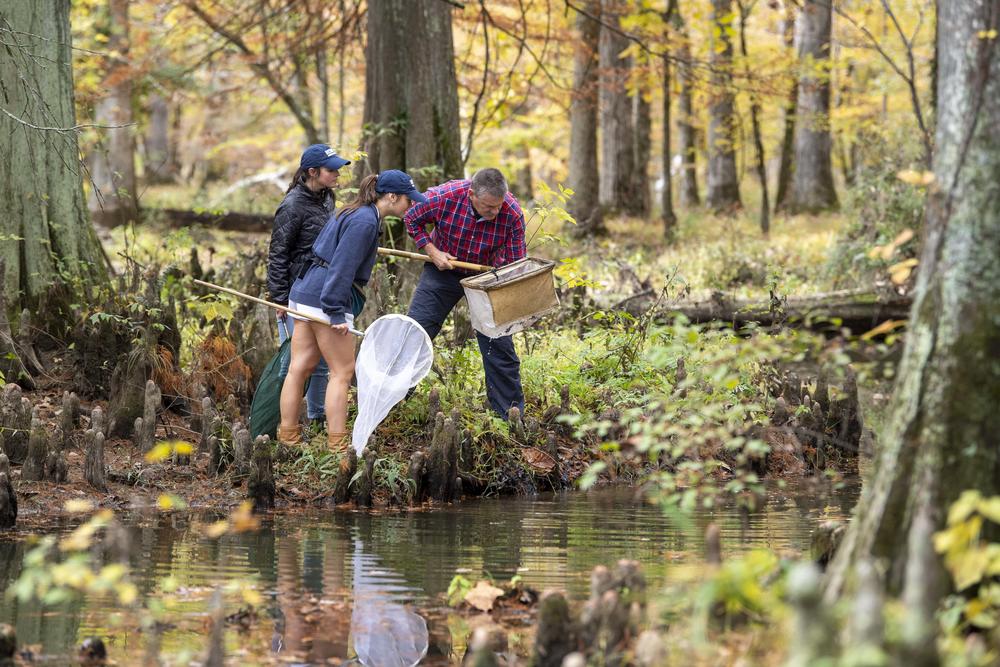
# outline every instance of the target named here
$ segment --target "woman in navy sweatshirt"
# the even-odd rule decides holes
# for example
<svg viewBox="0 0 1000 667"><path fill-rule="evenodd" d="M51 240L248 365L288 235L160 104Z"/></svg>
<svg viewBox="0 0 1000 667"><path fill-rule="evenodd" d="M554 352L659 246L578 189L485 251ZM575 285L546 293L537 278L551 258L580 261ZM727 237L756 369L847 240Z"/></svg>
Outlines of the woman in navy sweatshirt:
<svg viewBox="0 0 1000 667"><path fill-rule="evenodd" d="M290 445L301 444L299 417L304 383L322 357L330 368L325 401L329 447L335 451L345 451L350 443L346 425L348 392L354 372L355 341L348 332L365 302L363 290L369 281L376 256L383 218L388 215L400 217L414 204L427 201L407 174L396 169L363 178L356 200L340 210L322 230L312 247L311 266L293 284L289 293L289 308L321 318L330 324L325 325L309 320L298 320L292 334L291 360L280 398L281 420L277 435L279 442Z"/></svg>

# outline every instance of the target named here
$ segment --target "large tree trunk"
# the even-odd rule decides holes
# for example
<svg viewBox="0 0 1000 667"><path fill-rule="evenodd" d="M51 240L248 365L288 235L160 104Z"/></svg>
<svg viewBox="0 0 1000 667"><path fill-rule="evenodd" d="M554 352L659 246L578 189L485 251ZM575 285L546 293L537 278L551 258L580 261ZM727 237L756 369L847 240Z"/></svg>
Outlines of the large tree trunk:
<svg viewBox="0 0 1000 667"><path fill-rule="evenodd" d="M672 181L671 165L672 161L671 140L671 103L672 99L670 60L664 55L663 60L662 99L662 128L663 126L661 157L661 167L663 182L663 187L661 193L661 217L665 239L669 241L675 237L677 221L673 206Z"/></svg>
<svg viewBox="0 0 1000 667"><path fill-rule="evenodd" d="M597 158L598 88L598 73L595 47L599 41L600 23L583 13L578 13L575 21L580 38L575 44L573 91L570 106L570 149L568 183L574 193L569 202L569 210L578 223L574 231L580 237L606 233L598 200L599 184L599 174ZM580 5L589 15L600 16L600 0L588 0Z"/></svg>
<svg viewBox="0 0 1000 667"><path fill-rule="evenodd" d="M768 236L770 223L770 208L766 167L766 161L760 121L761 107L756 91L750 91L750 100L751 121L755 152L755 167L761 190L761 199L759 217L759 223L763 234ZM747 81L752 81L752 73L750 69L746 36L746 24L753 4L744 4L742 0L738 0L740 12L740 30L739 34L741 52L744 62Z"/></svg>
<svg viewBox="0 0 1000 667"><path fill-rule="evenodd" d="M948 507L964 490L976 489L986 496L1000 495L1000 413L995 399L1000 393L1000 167L1000 41L976 37L979 30L997 29L1000 18L999 0L953 0L938 3L938 103L934 166L935 184L929 191L926 212L926 241L922 250L913 309L886 428L875 471L828 575L827 598L839 596L855 563L873 557L886 562L889 588L920 604L919 614L925 619L939 601L940 564L930 548L930 532L942 528Z"/></svg>
<svg viewBox="0 0 1000 667"><path fill-rule="evenodd" d="M148 96L148 126L144 137L145 157L144 177L147 182L154 183L164 183L172 181L176 171L176 162L170 139L170 106L167 100L163 95L154 92Z"/></svg>
<svg viewBox="0 0 1000 667"><path fill-rule="evenodd" d="M611 210L620 211L627 210L631 204L632 188L631 178L634 167L634 131L632 106L626 88L631 59L619 57L629 44L627 38L607 26L618 26L620 11L618 0L602 0L603 23L600 30L599 49L601 83L600 98L601 162L599 197L601 204Z"/></svg>
<svg viewBox="0 0 1000 667"><path fill-rule="evenodd" d="M66 284L79 288L106 279L99 242L90 223L83 195L78 145L75 118L68 2L63 0L6 3L0 11L0 25L8 29L0 56L0 79L7 84L0 102L0 217L0 260L5 268L4 282L10 307L18 313L24 307L35 308L49 289L66 279Z"/></svg>
<svg viewBox="0 0 1000 667"><path fill-rule="evenodd" d="M732 83L732 0L712 0L714 29L711 44L713 70L710 107L710 120L708 138L707 204L715 212L733 212L741 207L735 148L738 132L735 110L735 95Z"/></svg>
<svg viewBox="0 0 1000 667"><path fill-rule="evenodd" d="M792 176L794 167L794 152L795 118L797 110L798 79L794 78L791 84L789 96L784 109L784 130L780 152L780 161L775 200L775 213L787 209L790 197ZM794 50L794 42L796 7L792 0L785 0L784 17L782 24L782 30L784 46L790 52Z"/></svg>
<svg viewBox="0 0 1000 667"><path fill-rule="evenodd" d="M366 142L368 169L375 172L390 169L412 170L420 188L462 176L458 104L451 17L452 6L439 0L381 0L369 5L368 13L364 123L369 130Z"/></svg>
<svg viewBox="0 0 1000 667"><path fill-rule="evenodd" d="M801 70L798 89L798 120L795 131L795 165L789 209L792 213L813 212L836 208L838 204L833 179L829 122L830 92L829 68L832 15L832 3L825 0L805 0L798 19L796 37Z"/></svg>
<svg viewBox="0 0 1000 667"><path fill-rule="evenodd" d="M129 62L129 0L109 0L107 7L107 22L103 32L107 35L107 56L104 80L102 86L107 91L106 96L98 100L95 109L95 122L111 128L101 131L100 139L89 158L92 186L88 199L88 206L95 221L110 226L137 221L137 194L135 168L135 138L132 108L133 77Z"/></svg>
<svg viewBox="0 0 1000 667"><path fill-rule="evenodd" d="M692 69L689 41L679 9L674 14L680 42L678 57L681 63L679 76L680 80L679 111L677 125L679 141L679 150L682 160L682 167L679 196L681 205L687 208L695 207L701 204L697 179L697 132L693 107L693 95L694 77Z"/></svg>
<svg viewBox="0 0 1000 667"><path fill-rule="evenodd" d="M631 170L629 194L625 203L625 211L632 215L643 217L648 215L650 210L650 185L648 171L648 167L651 151L651 108L642 88L636 90L632 97L633 125L632 148L633 165Z"/></svg>

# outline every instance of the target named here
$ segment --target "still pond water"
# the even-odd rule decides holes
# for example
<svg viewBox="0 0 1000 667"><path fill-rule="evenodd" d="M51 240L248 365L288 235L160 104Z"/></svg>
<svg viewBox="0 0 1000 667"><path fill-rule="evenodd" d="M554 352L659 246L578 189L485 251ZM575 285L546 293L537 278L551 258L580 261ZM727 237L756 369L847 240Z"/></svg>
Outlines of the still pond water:
<svg viewBox="0 0 1000 667"><path fill-rule="evenodd" d="M685 519L671 518L631 490L617 488L516 498L481 499L429 511L380 514L344 511L313 511L278 515L265 519L260 531L209 539L196 526L214 517L173 514L130 518L131 564L142 596L161 596L164 579L171 581L175 603L158 635L165 664L187 664L187 658L201 660L207 643L209 604L214 588L240 582L255 589L263 599L258 617L243 631L232 625L226 632L227 664L358 664L358 655L366 664L387 667L411 662L390 657L430 648L423 664L448 664L461 658L468 629L443 601L451 579L458 573L473 581L487 574L500 583L518 575L534 589L561 588L578 600L586 597L591 568L626 558L639 560L653 589L697 565L702 558L704 528L714 520L721 528L724 553L728 558L758 547L791 554L807 548L812 530L821 520L846 517L857 498L860 483L853 481L835 487L825 483L771 487L761 510L749 515L732 506L697 513ZM93 597L51 608L20 604L4 596L0 598L0 621L16 626L20 646L31 645L43 664L75 664L75 647L87 636L103 636L113 659L120 665L141 664L155 633L138 631L134 616L124 615L109 597ZM28 547L22 541L0 541L0 588L5 589L18 577ZM227 594L226 614L241 606L237 592Z"/></svg>

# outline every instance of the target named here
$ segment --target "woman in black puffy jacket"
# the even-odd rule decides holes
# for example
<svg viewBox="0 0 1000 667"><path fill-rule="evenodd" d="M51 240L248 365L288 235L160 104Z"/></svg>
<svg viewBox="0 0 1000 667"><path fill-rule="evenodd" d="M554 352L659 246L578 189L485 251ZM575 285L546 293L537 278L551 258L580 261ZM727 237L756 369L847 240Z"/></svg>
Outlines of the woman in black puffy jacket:
<svg viewBox="0 0 1000 667"><path fill-rule="evenodd" d="M333 189L339 180L339 170L350 163L325 144L316 144L308 147L302 154L299 167L293 177L286 194L275 214L268 256L267 283L270 301L287 306L290 286L307 267L313 243L334 212L335 200ZM307 415L312 422L321 423L325 420L324 405L328 374L327 365L321 361L312 375L307 394ZM280 310L278 316L279 343L290 337L295 321ZM287 372L287 361L282 373Z"/></svg>

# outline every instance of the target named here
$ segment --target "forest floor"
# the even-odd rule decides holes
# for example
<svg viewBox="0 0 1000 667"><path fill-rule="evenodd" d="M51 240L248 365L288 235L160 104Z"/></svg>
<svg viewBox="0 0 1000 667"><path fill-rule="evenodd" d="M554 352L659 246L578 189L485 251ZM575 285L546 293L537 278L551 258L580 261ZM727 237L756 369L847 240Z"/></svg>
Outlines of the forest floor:
<svg viewBox="0 0 1000 667"><path fill-rule="evenodd" d="M441 399L429 399L426 391L405 402L375 436L375 506L407 507L406 467L415 451L430 446L434 427L428 401L438 401L447 415L449 407L469 430L465 437L476 442L476 468L465 470L466 493L523 493L574 486L598 462L600 482L637 482L656 467L648 456L599 446L606 440L624 440L631 397L642 395L649 378L620 378L614 368L597 378L591 368L620 353L614 336L596 342L583 334L549 332L544 321L522 351L526 388L534 435L514 434L503 420L483 415L473 398L482 373L469 346L450 346L442 363L456 369L454 378L440 377ZM832 252L847 223L842 215L777 220L769 239L762 238L749 215L724 220L689 214L680 221L677 244L664 245L659 224L635 220L610 220L608 238L560 247L543 244L537 253L566 257L562 281L586 276L595 303L623 297L641 289L662 289L673 281L675 293L689 294L723 288L744 295L763 295L778 285L787 293L801 294L838 286L834 277L844 274L828 267ZM212 474L208 452L196 451L189 465L174 465L167 461L147 461L130 440L112 438L105 444L105 462L110 474L107 493L94 490L83 477L82 434L93 406L107 407L106 399L84 400L77 428L65 453L69 471L67 484L14 480L20 502L19 527L29 530L58 517L67 500L87 500L96 505L120 510L162 506L226 510L246 499L246 479L232 473ZM246 235L195 228L174 231L120 228L103 233L109 256L148 265L185 265L195 252L205 269L222 268L230 257L246 253ZM332 489L340 463L325 450L325 437L320 433L300 454L276 463L277 507L332 503ZM35 391L26 393L46 423L56 423L63 391L72 388L69 356L52 353L44 361L51 367ZM164 409L157 425L156 440L199 441L188 417ZM606 428L582 432L562 419L590 400L591 421L610 423L622 433L609 435ZM803 466L782 464L773 456L767 475L803 475ZM700 444L699 456L708 459L723 449L721 437ZM559 409L559 385L572 392L573 410ZM851 472L855 464L831 461L827 475ZM589 347L574 358L567 341ZM191 363L193 345L188 342L180 364ZM732 338L710 341L722 348L736 344ZM771 433L768 446L780 446L783 440ZM725 465L711 474L725 479ZM266 236L254 241L255 246L266 244ZM539 239L553 231L542 227Z"/></svg>

